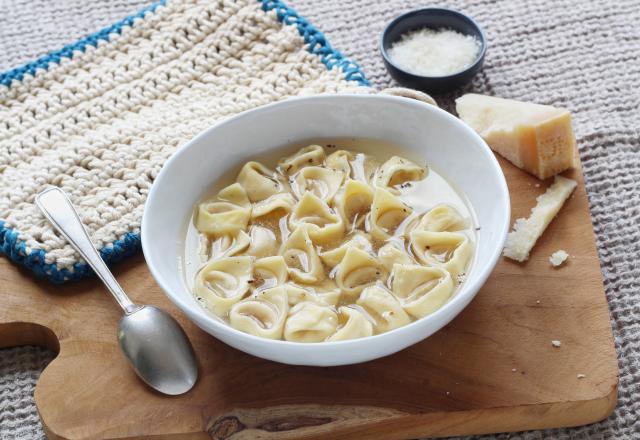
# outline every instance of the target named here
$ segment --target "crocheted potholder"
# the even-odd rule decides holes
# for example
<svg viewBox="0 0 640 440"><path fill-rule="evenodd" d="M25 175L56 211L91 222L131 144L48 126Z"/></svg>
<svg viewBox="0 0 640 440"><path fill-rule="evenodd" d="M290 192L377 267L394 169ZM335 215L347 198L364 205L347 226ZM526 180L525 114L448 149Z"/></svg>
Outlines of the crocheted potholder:
<svg viewBox="0 0 640 440"><path fill-rule="evenodd" d="M359 67L331 47L322 34L280 1L233 0L178 0L158 3L125 20L36 61L0 75L0 249L13 260L56 282L77 279L91 272L74 250L50 227L33 204L35 195L50 185L60 186L70 195L104 259L111 263L139 249L139 228L145 199L155 176L170 155L193 136L222 119L251 108L296 95L322 93L367 91L365 78Z"/></svg>

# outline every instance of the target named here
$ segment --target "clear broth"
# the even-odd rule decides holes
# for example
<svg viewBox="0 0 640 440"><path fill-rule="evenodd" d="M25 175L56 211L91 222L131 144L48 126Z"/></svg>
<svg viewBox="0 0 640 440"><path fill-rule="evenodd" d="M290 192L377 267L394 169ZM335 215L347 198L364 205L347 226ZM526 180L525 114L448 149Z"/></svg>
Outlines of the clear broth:
<svg viewBox="0 0 640 440"><path fill-rule="evenodd" d="M313 144L324 146L327 156L334 151L342 149L371 156L380 164L395 155L406 158L420 165L426 165L429 172L424 180L397 187L400 192L398 197L405 203L413 208L414 212L411 217L417 217L439 204L448 204L469 220L467 229L460 231L468 237L476 250L479 229L476 215L466 197L460 192L441 174L414 153L399 146L379 140L358 138L315 138L295 143L253 156L249 160L257 161L271 169L275 169L279 160L294 153L303 147ZM210 187L205 196L196 205L186 227L184 243L180 243L179 268L190 291L193 292L194 279L206 260L201 254L202 239L203 235L195 228L195 217L199 203L213 197L223 188L234 182L244 162L233 165ZM465 273L468 273L475 261L476 251L467 267ZM455 295L464 276L454 280L456 286ZM394 237L401 235L402 226L395 232ZM327 269L327 278L332 278L331 270ZM342 305L354 306L350 303L339 303L336 308ZM364 173L364 169L354 171L357 174ZM323 251L331 248L325 246ZM344 242L349 237L345 235ZM274 224L274 229L279 227Z"/></svg>

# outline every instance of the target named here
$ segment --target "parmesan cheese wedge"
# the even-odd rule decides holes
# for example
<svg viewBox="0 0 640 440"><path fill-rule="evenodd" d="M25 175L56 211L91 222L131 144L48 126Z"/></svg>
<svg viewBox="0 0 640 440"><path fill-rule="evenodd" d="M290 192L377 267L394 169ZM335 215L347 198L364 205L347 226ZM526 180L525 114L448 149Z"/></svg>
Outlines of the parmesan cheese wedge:
<svg viewBox="0 0 640 440"><path fill-rule="evenodd" d="M466 94L456 100L456 110L460 118L474 129L487 143L495 151L520 168L542 179L550 177L574 166L575 148L575 137L572 129L570 112L565 109L549 106L475 94Z"/></svg>
<svg viewBox="0 0 640 440"><path fill-rule="evenodd" d="M569 197L577 185L577 181L560 176L556 176L553 184L549 187L545 193L537 197L537 204L531 211L529 218L520 218L515 221L513 231L508 234L503 254L504 256L520 262L526 261L529 257L529 253L538 239L543 233L548 225L557 214L565 202Z"/></svg>

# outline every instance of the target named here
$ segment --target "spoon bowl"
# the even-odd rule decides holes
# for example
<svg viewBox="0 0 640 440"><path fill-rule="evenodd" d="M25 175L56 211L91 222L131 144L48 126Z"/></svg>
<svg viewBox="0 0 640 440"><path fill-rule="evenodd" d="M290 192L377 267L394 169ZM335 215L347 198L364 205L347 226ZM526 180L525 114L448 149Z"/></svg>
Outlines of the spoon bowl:
<svg viewBox="0 0 640 440"><path fill-rule="evenodd" d="M153 388L165 394L172 395L178 395L187 392L195 383L198 375L197 366L193 358L193 352L184 332L175 320L165 312L155 307L147 305L139 308L135 311L122 317L119 324L118 333L118 340L124 353L140 378Z"/></svg>

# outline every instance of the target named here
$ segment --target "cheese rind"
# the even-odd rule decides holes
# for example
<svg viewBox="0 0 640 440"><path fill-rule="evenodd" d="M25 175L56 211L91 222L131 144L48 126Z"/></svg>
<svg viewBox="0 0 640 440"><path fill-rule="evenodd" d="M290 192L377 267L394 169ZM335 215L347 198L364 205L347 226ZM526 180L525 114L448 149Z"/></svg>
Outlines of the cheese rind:
<svg viewBox="0 0 640 440"><path fill-rule="evenodd" d="M550 177L574 166L575 148L575 138L571 124L571 115L567 109L476 94L466 94L456 100L456 110L461 120L471 126L487 143L495 151L517 166L542 179Z"/></svg>
<svg viewBox="0 0 640 440"><path fill-rule="evenodd" d="M553 184L548 188L546 192L538 197L536 206L532 209L529 217L525 219L521 218L517 219L514 224L513 231L508 234L503 254L506 257L522 262L527 260L530 252L538 239L543 233L548 225L557 214L565 202L569 197L577 185L576 181L560 176L556 176Z"/></svg>

